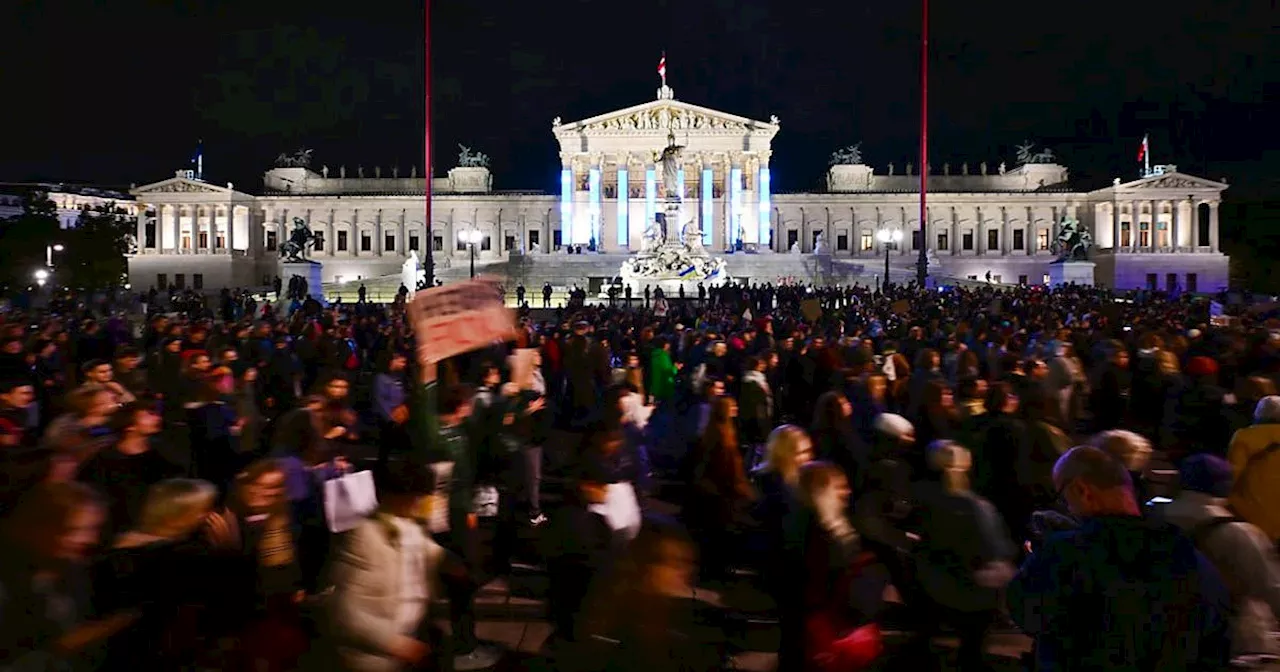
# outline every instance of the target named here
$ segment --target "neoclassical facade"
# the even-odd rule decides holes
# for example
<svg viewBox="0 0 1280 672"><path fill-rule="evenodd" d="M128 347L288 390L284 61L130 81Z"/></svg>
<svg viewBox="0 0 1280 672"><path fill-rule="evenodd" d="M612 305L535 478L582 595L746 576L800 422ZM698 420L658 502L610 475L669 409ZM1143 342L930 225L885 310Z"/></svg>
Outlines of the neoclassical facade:
<svg viewBox="0 0 1280 672"><path fill-rule="evenodd" d="M931 251L933 276L1038 284L1046 281L1052 245L1065 218L1077 219L1093 234L1096 283L1120 288L1169 287L1214 292L1227 283L1227 258L1219 250L1218 206L1227 185L1160 167L1149 176L1095 190L1071 189L1067 170L1045 153L1017 166L949 164L930 171L926 233L919 235L919 174L910 164L874 169L855 154L829 169L825 192L774 194L771 189L771 142L780 129L779 119L755 120L683 102L664 85L653 101L579 121L551 123L562 165L559 193L496 190L483 157L467 155L443 177L432 177L432 232L425 227L425 180L415 169L280 167L267 171L256 194L198 180L187 171L133 190L138 217L138 251L130 260L130 279L135 287L174 285L212 290L227 286L260 286L279 275L277 249L297 220L306 223L321 239L312 257L322 263L325 282L340 283L397 277L406 257L432 246L437 272L448 279L466 274L471 252L460 233L475 229L477 264L530 286L542 284L595 286L615 275L622 260L635 251L665 199L659 154L672 144L679 148L680 228L700 232L705 247L725 256L731 276L763 282L785 278L822 282L871 282L883 272L885 249L876 232L902 230L902 243L890 248L891 276L911 277L921 244ZM566 254L570 244L586 253Z"/></svg>

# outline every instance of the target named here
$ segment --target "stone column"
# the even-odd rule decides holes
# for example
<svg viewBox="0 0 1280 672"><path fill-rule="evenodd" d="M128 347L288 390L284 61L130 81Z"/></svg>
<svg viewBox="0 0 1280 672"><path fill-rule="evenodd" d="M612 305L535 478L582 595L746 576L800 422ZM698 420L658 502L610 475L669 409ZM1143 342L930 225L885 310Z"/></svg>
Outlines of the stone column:
<svg viewBox="0 0 1280 672"><path fill-rule="evenodd" d="M208 234L206 250L210 255L216 252L216 206L207 207L199 206L202 213L202 218L207 220Z"/></svg>
<svg viewBox="0 0 1280 672"><path fill-rule="evenodd" d="M141 255L146 247L146 240L145 236L146 226L146 205L140 202L136 204L138 214L136 224L136 231L137 253ZM157 249L159 246L159 226L157 221L156 230L156 235Z"/></svg>
<svg viewBox="0 0 1280 672"><path fill-rule="evenodd" d="M1170 244L1172 251L1176 253L1181 245L1180 237L1182 220L1181 215L1181 202L1170 200L1171 219L1170 228Z"/></svg>
<svg viewBox="0 0 1280 672"><path fill-rule="evenodd" d="M899 256L906 256L909 251L911 241L911 237L908 224L907 207L900 207L899 217L900 225L900 229L902 233L902 239L898 247L898 252Z"/></svg>
<svg viewBox="0 0 1280 672"><path fill-rule="evenodd" d="M373 239L371 249L374 256L382 256L383 250L383 241L382 210L380 207L374 215L374 226Z"/></svg>
<svg viewBox="0 0 1280 672"><path fill-rule="evenodd" d="M330 208L328 221L326 227L326 255L331 256L336 256L337 249L336 248L337 231L336 224L336 209Z"/></svg>
<svg viewBox="0 0 1280 672"><path fill-rule="evenodd" d="M955 206L951 206L951 231L949 237L949 247L948 254L955 256L960 255L961 241L961 230L958 210Z"/></svg>
<svg viewBox="0 0 1280 672"><path fill-rule="evenodd" d="M1121 248L1121 244L1122 240L1121 231L1120 210L1118 201L1114 201L1110 203L1112 214L1112 226L1113 234L1112 245L1113 251L1118 252Z"/></svg>
<svg viewBox="0 0 1280 672"><path fill-rule="evenodd" d="M359 208L352 210L351 221L351 227L349 233L349 256L354 257L359 256L360 237Z"/></svg>
<svg viewBox="0 0 1280 672"><path fill-rule="evenodd" d="M176 206L162 206L163 210L169 213L170 219L169 223L173 249L176 255L181 248L180 223L180 209Z"/></svg>
<svg viewBox="0 0 1280 672"><path fill-rule="evenodd" d="M235 216L236 206L230 204L227 211L227 248L230 253L234 255L235 245Z"/></svg>
<svg viewBox="0 0 1280 672"><path fill-rule="evenodd" d="M1215 200L1209 203L1209 226L1210 252L1219 252L1219 208L1220 202Z"/></svg>
<svg viewBox="0 0 1280 672"><path fill-rule="evenodd" d="M398 246L397 250L400 256L409 256L407 230L407 209L402 209L397 229L398 238L397 242ZM425 241L427 245L432 241ZM425 230L423 235L425 238Z"/></svg>
<svg viewBox="0 0 1280 672"><path fill-rule="evenodd" d="M1141 228L1140 224L1141 212L1141 201L1135 200L1131 202L1130 230L1131 234L1130 248L1135 252L1141 249Z"/></svg>
<svg viewBox="0 0 1280 672"><path fill-rule="evenodd" d="M1035 254L1036 243L1036 239L1038 235L1038 226L1034 217L1034 206L1029 206L1027 209L1028 219L1027 224L1024 228L1024 255L1031 256Z"/></svg>
<svg viewBox="0 0 1280 672"><path fill-rule="evenodd" d="M982 206L976 206L974 209L976 216L976 223L974 227L974 248L972 251L975 256L980 256L985 254L985 241L986 221ZM1003 205L1000 209L1003 210Z"/></svg>

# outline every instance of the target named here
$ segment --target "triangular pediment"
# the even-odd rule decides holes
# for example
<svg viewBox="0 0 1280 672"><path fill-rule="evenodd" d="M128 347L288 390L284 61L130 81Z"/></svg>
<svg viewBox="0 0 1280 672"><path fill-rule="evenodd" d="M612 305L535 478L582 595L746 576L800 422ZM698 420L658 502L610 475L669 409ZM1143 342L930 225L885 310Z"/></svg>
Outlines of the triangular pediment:
<svg viewBox="0 0 1280 672"><path fill-rule="evenodd" d="M1173 172L1160 175L1155 175L1130 182L1117 185L1117 189L1132 190L1169 189L1184 190L1188 189L1203 190L1224 190L1228 188L1227 184L1177 172Z"/></svg>
<svg viewBox="0 0 1280 672"><path fill-rule="evenodd" d="M768 122L752 119L672 99L660 99L573 122L559 124L553 123L553 130L557 133L604 133L621 131L634 132L655 132L679 131L683 132L748 131L760 131L776 133L779 127L777 117Z"/></svg>
<svg viewBox="0 0 1280 672"><path fill-rule="evenodd" d="M224 187L220 187L201 181L184 177L174 177L162 181L145 185L133 189L129 192L134 195L168 193L206 193L231 194L230 190Z"/></svg>

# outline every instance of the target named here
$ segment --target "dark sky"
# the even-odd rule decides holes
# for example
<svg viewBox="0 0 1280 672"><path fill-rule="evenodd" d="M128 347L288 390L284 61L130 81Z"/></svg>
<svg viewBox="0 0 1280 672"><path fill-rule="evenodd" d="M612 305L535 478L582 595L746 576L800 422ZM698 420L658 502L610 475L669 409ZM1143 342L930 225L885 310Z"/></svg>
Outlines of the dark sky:
<svg viewBox="0 0 1280 672"><path fill-rule="evenodd" d="M0 180L57 180L122 185L160 180L187 163L198 138L205 139L206 178L255 190L276 153L311 146L317 165L407 166L422 163L423 15L420 1L255 0L8 0L0 10L0 87L6 119L0 144ZM549 120L572 120L647 101L654 96L658 55L666 49L670 84L682 100L762 119L776 113L782 120L773 160L776 190L803 190L816 185L831 149L858 141L877 170L911 161L918 150L919 6L915 1L659 0L637 3L611 1L437 0L433 9L432 54L437 173L453 166L459 141L491 155L498 188L556 189L558 160ZM1012 160L1013 145L1029 137L1057 150L1076 177L1094 181L1134 175L1137 142L1148 130L1154 158L1215 179L1226 176L1241 194L1276 194L1280 168L1280 18L1276 0L1027 2L1023 0L934 1L932 20L931 151L935 164Z"/></svg>

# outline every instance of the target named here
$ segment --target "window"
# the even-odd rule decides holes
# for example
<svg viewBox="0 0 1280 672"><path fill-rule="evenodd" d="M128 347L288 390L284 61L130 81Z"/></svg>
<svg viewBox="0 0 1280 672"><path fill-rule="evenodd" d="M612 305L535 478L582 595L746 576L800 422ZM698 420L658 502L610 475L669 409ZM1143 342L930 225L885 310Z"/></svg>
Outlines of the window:
<svg viewBox="0 0 1280 672"><path fill-rule="evenodd" d="M266 251L276 251L278 248L278 235L276 231L268 231L266 234Z"/></svg>
<svg viewBox="0 0 1280 672"><path fill-rule="evenodd" d="M325 242L324 235L324 231L318 231L314 233L314 251L323 251Z"/></svg>
<svg viewBox="0 0 1280 672"><path fill-rule="evenodd" d="M408 244L407 249L410 251L419 251L420 247L420 239L418 233L410 233L408 236ZM438 236L435 240L441 240ZM438 251L441 248L437 247Z"/></svg>
<svg viewBox="0 0 1280 672"><path fill-rule="evenodd" d="M1050 284L1051 282L1050 276L1049 274L1045 274L1042 276L1042 280L1041 284L1046 286Z"/></svg>
<svg viewBox="0 0 1280 672"><path fill-rule="evenodd" d="M337 234L337 242L336 251L348 251L348 240L349 232L345 231L339 231Z"/></svg>
<svg viewBox="0 0 1280 672"><path fill-rule="evenodd" d="M467 243L463 242L462 237L457 237L455 251L467 251Z"/></svg>
<svg viewBox="0 0 1280 672"><path fill-rule="evenodd" d="M198 243L199 249L206 249L208 246L209 236L206 231L201 231L198 235Z"/></svg>
<svg viewBox="0 0 1280 672"><path fill-rule="evenodd" d="M994 251L999 249L999 230L992 229L987 231L987 251Z"/></svg>
<svg viewBox="0 0 1280 672"><path fill-rule="evenodd" d="M1121 221L1121 247L1131 247L1131 241L1132 237L1129 222Z"/></svg>
<svg viewBox="0 0 1280 672"><path fill-rule="evenodd" d="M504 250L511 251L517 247L515 235L507 234L504 237Z"/></svg>
<svg viewBox="0 0 1280 672"><path fill-rule="evenodd" d="M562 237L562 231L559 229L554 229L553 232L553 248L559 250L563 244Z"/></svg>
<svg viewBox="0 0 1280 672"><path fill-rule="evenodd" d="M1165 291L1171 292L1175 290L1177 286L1178 282L1178 277L1176 273L1166 273L1166 283Z"/></svg>
<svg viewBox="0 0 1280 672"><path fill-rule="evenodd" d="M1016 229L1013 233L1013 250L1025 250L1025 231L1022 229Z"/></svg>
<svg viewBox="0 0 1280 672"><path fill-rule="evenodd" d="M491 236L487 234L483 236L480 246L480 251L487 251L491 250L492 241Z"/></svg>
<svg viewBox="0 0 1280 672"><path fill-rule="evenodd" d="M1196 273L1188 273L1186 277L1186 291L1189 292L1194 293L1198 292L1198 277Z"/></svg>
<svg viewBox="0 0 1280 672"><path fill-rule="evenodd" d="M389 233L384 235L384 251L388 252L392 252L396 250L395 240L395 236Z"/></svg>
<svg viewBox="0 0 1280 672"><path fill-rule="evenodd" d="M921 233L918 229L912 231L911 240L911 250L919 250L922 246L921 242L922 238Z"/></svg>
<svg viewBox="0 0 1280 672"><path fill-rule="evenodd" d="M972 230L965 230L962 236L962 250L966 251L970 251L974 249L974 234Z"/></svg>
<svg viewBox="0 0 1280 672"><path fill-rule="evenodd" d="M873 249L873 237L870 231L863 231L860 236L860 242L859 247L860 251L869 251Z"/></svg>
<svg viewBox="0 0 1280 672"><path fill-rule="evenodd" d="M370 234L365 232L360 235L360 251L364 252L368 252L372 251L372 238Z"/></svg>
<svg viewBox="0 0 1280 672"><path fill-rule="evenodd" d="M540 232L536 230L531 230L528 232L529 242L529 249L531 250L540 243Z"/></svg>
<svg viewBox="0 0 1280 672"><path fill-rule="evenodd" d="M1155 290L1157 287L1157 274L1153 273L1148 273L1146 276L1146 289L1151 290Z"/></svg>
<svg viewBox="0 0 1280 672"><path fill-rule="evenodd" d="M157 248L156 237L156 225L154 219L146 222L144 230L144 240L143 247L148 248Z"/></svg>
<svg viewBox="0 0 1280 672"><path fill-rule="evenodd" d="M1151 235L1149 224L1145 222L1140 224L1139 233L1139 247L1150 247Z"/></svg>
<svg viewBox="0 0 1280 672"><path fill-rule="evenodd" d="M937 251L949 251L949 234L945 231L937 234Z"/></svg>
<svg viewBox="0 0 1280 672"><path fill-rule="evenodd" d="M182 236L181 247L183 249L192 249L192 242L191 238L190 233L184 232Z"/></svg>
<svg viewBox="0 0 1280 672"><path fill-rule="evenodd" d="M186 288L185 275L186 274L178 273L174 275L174 284L175 288L181 290Z"/></svg>
<svg viewBox="0 0 1280 672"><path fill-rule="evenodd" d="M226 243L224 234L222 232L218 232L215 239L215 244L217 248L224 249L226 248Z"/></svg>
<svg viewBox="0 0 1280 672"><path fill-rule="evenodd" d="M167 274L163 273L159 273L156 277L156 289L162 291L168 287L168 279Z"/></svg>
<svg viewBox="0 0 1280 672"><path fill-rule="evenodd" d="M204 287L203 274L197 273L192 275L192 285L193 289L198 290L202 290Z"/></svg>
<svg viewBox="0 0 1280 672"><path fill-rule="evenodd" d="M842 233L837 235L837 251L843 251L848 250L849 237L848 234Z"/></svg>
<svg viewBox="0 0 1280 672"><path fill-rule="evenodd" d="M1028 275L1018 275L1018 285L1024 286L1028 284Z"/></svg>
<svg viewBox="0 0 1280 672"><path fill-rule="evenodd" d="M444 248L443 241L443 237L439 235L433 235L432 246L433 244L432 250L442 252Z"/></svg>
<svg viewBox="0 0 1280 672"><path fill-rule="evenodd" d="M1037 251L1045 251L1049 250L1049 229L1040 229L1037 233Z"/></svg>
<svg viewBox="0 0 1280 672"><path fill-rule="evenodd" d="M1000 284L1003 282L1002 275L998 274L991 275L991 282L998 284Z"/></svg>

